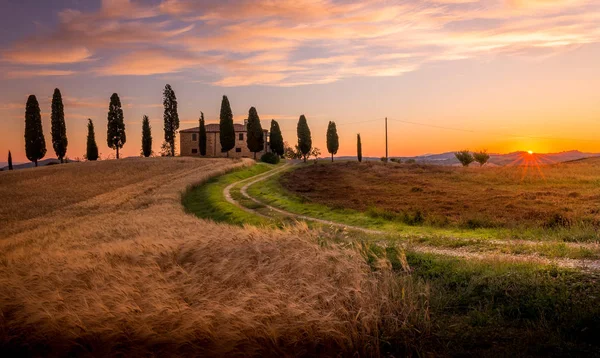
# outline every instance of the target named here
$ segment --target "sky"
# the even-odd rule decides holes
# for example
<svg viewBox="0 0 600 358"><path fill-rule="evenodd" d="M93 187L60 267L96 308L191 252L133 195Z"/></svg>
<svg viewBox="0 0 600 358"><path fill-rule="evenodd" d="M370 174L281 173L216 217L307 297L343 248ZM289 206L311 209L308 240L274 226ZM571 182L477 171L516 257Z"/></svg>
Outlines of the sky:
<svg viewBox="0 0 600 358"><path fill-rule="evenodd" d="M94 121L99 150L103 159L115 154L106 144L106 120L110 95L116 91L123 102L127 139L121 154L134 157L140 155L142 116L150 116L156 153L163 141L162 90L168 82L176 92L182 129L196 126L202 110L208 123L218 122L221 97L228 95L236 122L243 122L251 105L257 108L263 127L269 128L271 118L279 121L285 141L295 145L298 116L305 114L312 132L313 144L326 155L325 137L328 121L336 121L340 145L338 155L356 155L356 134L361 133L364 157L385 155L385 121L388 117L389 156L406 156L469 149L503 153L521 150L556 152L575 149L600 153L600 0L385 0L349 1L323 0L153 0L0 0L0 163L11 149L14 162L26 162L24 143L24 115L27 96L35 93L40 103L48 152L46 157L55 157L50 138L50 104L54 88L59 88L63 95L68 141L67 157L84 157L88 117Z"/></svg>

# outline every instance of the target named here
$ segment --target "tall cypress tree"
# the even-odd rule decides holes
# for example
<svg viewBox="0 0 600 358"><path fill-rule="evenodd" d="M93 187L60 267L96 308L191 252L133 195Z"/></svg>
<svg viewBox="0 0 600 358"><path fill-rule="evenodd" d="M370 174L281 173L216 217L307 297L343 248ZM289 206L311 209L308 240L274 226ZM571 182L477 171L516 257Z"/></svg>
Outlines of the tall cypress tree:
<svg viewBox="0 0 600 358"><path fill-rule="evenodd" d="M272 119L270 130L270 148L273 153L275 153L281 157L284 155L284 143L281 131L278 122Z"/></svg>
<svg viewBox="0 0 600 358"><path fill-rule="evenodd" d="M60 90L56 88L53 94L51 109L51 130L53 147L58 159L63 163L66 154L68 142L66 134L66 127L64 117L64 108Z"/></svg>
<svg viewBox="0 0 600 358"><path fill-rule="evenodd" d="M233 116L228 98L224 94L222 101L220 113L220 136L221 152L227 152L227 157L229 157L229 151L235 147L235 130L233 122Z"/></svg>
<svg viewBox="0 0 600 358"><path fill-rule="evenodd" d="M357 153L358 161L361 162L362 162L362 147L360 134L357 134Z"/></svg>
<svg viewBox="0 0 600 358"><path fill-rule="evenodd" d="M96 144L94 127L93 123L91 119L88 119L88 126L87 124L88 129L87 142L86 157L88 161L96 161L99 157L97 144Z"/></svg>
<svg viewBox="0 0 600 358"><path fill-rule="evenodd" d="M328 125L327 134L327 148L329 153L331 153L331 159L333 163L333 161L334 155L338 153L337 152L339 148L339 139L335 122L331 121L330 121Z"/></svg>
<svg viewBox="0 0 600 358"><path fill-rule="evenodd" d="M46 146L42 126L41 114L38 101L35 95L30 95L27 100L25 118L25 137L26 155L29 160L35 163L36 168L38 165L38 161L44 157L46 153Z"/></svg>
<svg viewBox="0 0 600 358"><path fill-rule="evenodd" d="M12 159L11 151L9 149L8 156L8 168L9 170L13 170L13 166Z"/></svg>
<svg viewBox="0 0 600 358"><path fill-rule="evenodd" d="M163 91L164 119L164 123L165 141L170 144L171 156L175 156L175 139L179 125L178 108L177 99L174 91L168 83Z"/></svg>
<svg viewBox="0 0 600 358"><path fill-rule="evenodd" d="M307 123L307 121L304 115L301 115L297 126L298 148L302 154L305 164L312 148L312 142L311 133Z"/></svg>
<svg viewBox="0 0 600 358"><path fill-rule="evenodd" d="M119 149L122 148L126 141L124 118L120 99L117 93L113 93L110 99L109 110L107 120L108 118L107 131L107 143L110 148L116 150L116 158L119 159Z"/></svg>
<svg viewBox="0 0 600 358"><path fill-rule="evenodd" d="M152 153L152 142L151 127L149 121L149 119L147 115L143 115L142 130L142 153L144 157L148 157L153 154Z"/></svg>
<svg viewBox="0 0 600 358"><path fill-rule="evenodd" d="M247 128L246 126L247 134L247 145L249 150L254 153L254 159L256 159L256 153L262 151L264 148L264 135L263 131L258 114L255 107L251 107L249 111L248 117Z"/></svg>
<svg viewBox="0 0 600 358"><path fill-rule="evenodd" d="M202 111L201 114L199 121L199 151L202 156L206 156L207 142L207 136L204 116Z"/></svg>

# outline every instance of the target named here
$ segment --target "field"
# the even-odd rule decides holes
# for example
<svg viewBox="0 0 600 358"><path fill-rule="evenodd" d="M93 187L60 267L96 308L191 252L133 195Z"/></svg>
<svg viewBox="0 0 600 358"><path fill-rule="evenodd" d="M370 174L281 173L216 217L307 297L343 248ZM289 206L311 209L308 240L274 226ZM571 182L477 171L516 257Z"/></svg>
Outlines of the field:
<svg viewBox="0 0 600 358"><path fill-rule="evenodd" d="M381 315L404 318L403 302L385 303L392 284L372 273L361 256L352 250L322 247L317 243L316 234L302 226L275 231L218 224L185 214L181 205L181 196L190 186L249 163L245 161L152 158L70 164L27 170L0 173L2 208L0 254L0 351L9 355L162 355L183 354L224 355L297 354L348 352L377 353Z"/></svg>
<svg viewBox="0 0 600 358"><path fill-rule="evenodd" d="M383 215L413 217L419 212L422 223L437 226L455 226L469 228L550 228L578 226L600 229L600 158L567 163L536 167L459 168L430 165L365 163L348 162L331 165L315 165L287 173L281 180L284 187L310 201L338 208L346 208Z"/></svg>
<svg viewBox="0 0 600 358"><path fill-rule="evenodd" d="M223 159L143 158L69 164L0 173L0 288L0 351L4 356L27 355L105 355L304 356L408 356L416 355L447 356L556 356L573 355L600 356L600 347L596 338L600 332L600 288L597 272L530 260L514 260L513 255L466 258L425 250L391 234L380 235L274 215L268 207L244 196L247 192L269 203L337 219L343 213L366 216L355 221L386 229L388 220L348 209L329 210L325 205L309 202L281 187L280 178L314 170L312 164L290 172L289 167ZM405 233L419 232L419 238L446 242L446 236L429 235L426 228L400 223ZM473 237L488 229L464 229L471 246ZM223 195L229 187L234 204Z"/></svg>

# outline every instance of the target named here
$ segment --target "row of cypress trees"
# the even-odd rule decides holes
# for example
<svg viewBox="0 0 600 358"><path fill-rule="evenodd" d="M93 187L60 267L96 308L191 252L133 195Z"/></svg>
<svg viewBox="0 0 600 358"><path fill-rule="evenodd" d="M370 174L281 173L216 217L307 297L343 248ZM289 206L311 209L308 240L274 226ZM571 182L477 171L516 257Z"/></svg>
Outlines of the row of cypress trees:
<svg viewBox="0 0 600 358"><path fill-rule="evenodd" d="M39 160L45 156L47 149L42 127L41 114L39 103L35 95L30 95L26 103L25 124L25 136L26 157L37 166ZM58 159L63 163L65 158L68 144L66 133L66 127L64 117L64 107L60 90L56 88L53 94L51 108L51 132L53 148ZM10 161L9 170L12 166L12 157L9 152Z"/></svg>

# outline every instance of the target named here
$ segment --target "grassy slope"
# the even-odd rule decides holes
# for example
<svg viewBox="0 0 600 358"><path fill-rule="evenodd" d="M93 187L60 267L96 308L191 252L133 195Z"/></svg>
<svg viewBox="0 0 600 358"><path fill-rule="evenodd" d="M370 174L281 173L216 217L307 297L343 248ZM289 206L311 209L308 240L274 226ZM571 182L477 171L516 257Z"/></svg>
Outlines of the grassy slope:
<svg viewBox="0 0 600 358"><path fill-rule="evenodd" d="M388 300L392 280L369 271L366 263L356 252L339 247L319 245L315 232L299 227L283 230L261 229L220 224L185 214L181 205L181 194L189 187L248 163L237 160L181 158L141 158L65 165L0 173L3 204L25 193L29 211L24 211L23 218L9 215L9 225L0 225L0 355L5 356L115 356L178 356L351 355L372 356L379 354L378 330L396 332L409 324L404 313L409 302ZM41 183L52 189L52 195L37 195ZM63 196L73 199L63 205L55 199ZM398 340L398 350L411 345ZM78 182L77 177L95 179Z"/></svg>
<svg viewBox="0 0 600 358"><path fill-rule="evenodd" d="M411 302L410 326L400 330L382 330L381 351L427 354L523 356L528 355L558 356L569 354L593 356L600 352L596 337L600 332L600 288L597 277L575 271L531 264L519 264L502 261L470 261L397 249L391 240L387 249L367 242L382 239L336 230L319 231L322 245L340 244L354 246L359 238L364 241L362 254L376 273L389 262L396 273L396 280L403 286L395 300ZM270 202L290 210L289 204L307 215L313 214L323 217L339 218L340 211L331 216L331 211L310 205L304 210L301 202L295 201L277 185L277 177L250 190L255 195L262 193L261 198L271 198Z"/></svg>
<svg viewBox="0 0 600 358"><path fill-rule="evenodd" d="M372 211L364 212L342 208L332 208L322 204L311 202L306 199L283 188L280 182L283 173L249 187L248 193L266 203L290 212L352 225L389 232L393 236L401 240L409 240L418 243L449 248L475 248L479 251L501 252L515 254L539 254L546 257L555 258L594 259L600 258L600 248L571 246L566 245L563 240L573 235L565 230L515 230L499 228L485 228L469 229L448 227L444 228L421 224L409 225L393 216L389 216ZM509 240L524 239L541 241L536 245L529 245ZM504 241L505 243L493 241Z"/></svg>

